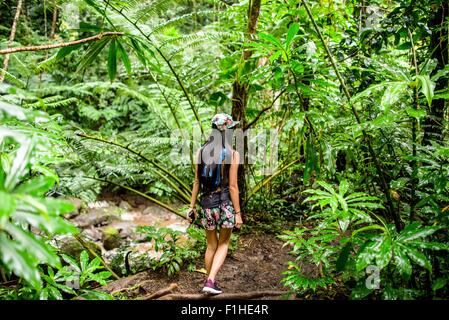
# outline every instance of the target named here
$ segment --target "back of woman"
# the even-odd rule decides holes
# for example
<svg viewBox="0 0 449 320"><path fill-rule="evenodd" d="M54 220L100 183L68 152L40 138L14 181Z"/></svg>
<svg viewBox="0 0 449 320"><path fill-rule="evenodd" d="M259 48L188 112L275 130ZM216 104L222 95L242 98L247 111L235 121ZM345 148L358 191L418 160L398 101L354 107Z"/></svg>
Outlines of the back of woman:
<svg viewBox="0 0 449 320"><path fill-rule="evenodd" d="M195 177L190 208L187 214L188 219L192 211L197 217L195 206L197 195L201 192L201 205L199 216L202 226L206 229L207 247L205 257L206 268L208 275L203 287L204 293L218 294L222 292L214 278L224 262L227 252L233 227L240 228L242 221L240 209L237 175L239 161L239 153L232 149L231 145L233 129L238 123L232 120L228 114L217 114L212 119L212 133L207 141L198 151L196 157L197 161Z"/></svg>

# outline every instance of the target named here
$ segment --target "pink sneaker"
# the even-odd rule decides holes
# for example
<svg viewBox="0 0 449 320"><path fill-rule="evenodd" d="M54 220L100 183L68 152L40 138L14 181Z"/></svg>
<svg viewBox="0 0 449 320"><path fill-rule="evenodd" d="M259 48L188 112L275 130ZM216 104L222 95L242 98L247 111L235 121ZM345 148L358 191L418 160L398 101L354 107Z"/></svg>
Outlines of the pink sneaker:
<svg viewBox="0 0 449 320"><path fill-rule="evenodd" d="M210 279L207 279L202 290L203 292L211 294L221 294L222 292L221 288L219 288L217 282Z"/></svg>

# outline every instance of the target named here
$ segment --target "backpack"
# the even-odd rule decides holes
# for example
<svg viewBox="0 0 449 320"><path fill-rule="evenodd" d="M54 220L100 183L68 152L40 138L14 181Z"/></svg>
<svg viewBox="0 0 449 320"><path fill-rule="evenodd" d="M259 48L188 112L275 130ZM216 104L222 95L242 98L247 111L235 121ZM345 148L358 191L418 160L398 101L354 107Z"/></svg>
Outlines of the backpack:
<svg viewBox="0 0 449 320"><path fill-rule="evenodd" d="M222 187L224 181L228 181L224 175L224 171L225 166L224 161L226 157L226 149L222 148L220 156L221 161L219 161L217 165L211 164L207 164L203 163L201 158L199 176L201 186L203 191L208 192L215 191L218 187ZM202 156L203 148L200 153L200 157Z"/></svg>

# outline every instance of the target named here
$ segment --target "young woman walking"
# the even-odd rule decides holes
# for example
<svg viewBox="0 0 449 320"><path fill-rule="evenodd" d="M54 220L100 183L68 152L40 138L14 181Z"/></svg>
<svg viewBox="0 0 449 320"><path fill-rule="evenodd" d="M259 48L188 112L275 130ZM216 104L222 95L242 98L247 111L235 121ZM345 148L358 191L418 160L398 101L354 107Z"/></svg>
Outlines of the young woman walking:
<svg viewBox="0 0 449 320"><path fill-rule="evenodd" d="M195 179L192 192L190 207L187 213L187 217L190 221L198 217L206 231L207 245L205 256L205 264L208 275L203 288L203 292L211 294L218 294L222 293L215 279L226 257L233 227L240 228L243 223L240 208L237 174L240 157L239 153L231 148L233 129L238 123L230 115L222 113L215 115L212 119L212 132L209 138L196 154ZM195 206L197 195L201 190L201 208L198 215Z"/></svg>

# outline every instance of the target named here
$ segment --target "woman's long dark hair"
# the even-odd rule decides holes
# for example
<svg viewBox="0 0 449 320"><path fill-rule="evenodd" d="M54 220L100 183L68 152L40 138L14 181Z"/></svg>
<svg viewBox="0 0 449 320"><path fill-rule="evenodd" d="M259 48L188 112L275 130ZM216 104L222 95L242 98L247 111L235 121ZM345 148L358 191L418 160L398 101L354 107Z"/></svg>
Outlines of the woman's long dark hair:
<svg viewBox="0 0 449 320"><path fill-rule="evenodd" d="M225 177L221 177L221 171L224 160L224 165L229 167L232 157L232 145L233 130L231 129L220 130L213 124L211 133L205 144L201 147L198 160L200 181L203 189L210 189L212 183L215 188L217 184Z"/></svg>

